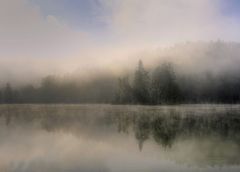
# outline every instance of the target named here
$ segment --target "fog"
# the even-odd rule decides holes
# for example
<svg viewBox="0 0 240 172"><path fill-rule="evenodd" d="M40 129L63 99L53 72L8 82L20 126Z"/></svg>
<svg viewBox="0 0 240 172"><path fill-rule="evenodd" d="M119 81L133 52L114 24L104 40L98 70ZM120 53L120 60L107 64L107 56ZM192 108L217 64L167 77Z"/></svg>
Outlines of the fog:
<svg viewBox="0 0 240 172"><path fill-rule="evenodd" d="M238 2L234 0L73 0L0 0L0 172L7 172L139 172L180 171L185 172L197 171L208 172L226 171L235 172L240 171L240 104L240 28Z"/></svg>
<svg viewBox="0 0 240 172"><path fill-rule="evenodd" d="M97 55L103 57L103 60L99 61L94 59L90 59L89 62L75 61L70 58L63 59L41 58L8 58L10 59L0 58L1 72L0 76L1 78L0 82L3 87L8 82L15 84L13 85L39 84L41 79L49 75L53 75L62 79L74 79L78 81L94 80L100 76L109 76L117 78L128 74L132 74L136 68L137 64L140 59L143 61L145 66L148 71L152 71L153 68L165 62L171 62L174 66L177 73L190 75L195 74L200 75L209 72L216 75L229 72L238 74L240 61L239 55L240 51L240 44L233 42L226 42L219 40L220 41L208 42L189 42L177 44L168 47L151 49L152 50L140 50L133 53L129 53L128 55L124 54L119 58L114 58L114 55L107 55L101 54ZM115 52L119 56L119 52Z"/></svg>
<svg viewBox="0 0 240 172"><path fill-rule="evenodd" d="M116 76L133 69L139 59L143 60L146 66L151 66L162 59L179 64L182 69L189 69L189 73L195 70L229 69L239 63L237 55L239 52L239 45L230 43L227 47L214 48L215 44L211 45L210 41L225 40L227 45L232 41L239 41L239 24L238 19L234 16L222 14L223 8L220 0L198 0L193 2L189 0L181 0L177 2L173 0L165 2L164 0L157 1L153 0L146 1L128 0L119 1L113 0L106 0L90 1L93 6L90 12L95 12L92 19L95 22L100 24L95 27L89 28L82 27L81 22L79 28L73 25L65 18L54 13L54 8L61 7L59 3L47 3L47 1L27 0L2 0L0 3L0 22L1 26L0 33L0 43L1 47L0 58L0 79L1 83L11 82L16 84L33 83L39 82L40 79L48 75L67 76L74 76L87 78L98 73L110 73ZM46 12L44 4L47 4L51 10ZM187 41L191 41L193 45L184 46ZM205 43L195 43L199 41L205 41ZM223 56L220 60L219 56Z"/></svg>
<svg viewBox="0 0 240 172"><path fill-rule="evenodd" d="M194 171L199 170L208 172L219 171L238 171L240 162L239 155L239 123L235 122L239 119L239 105L229 106L216 105L172 106L153 107L151 106L138 106L78 105L0 105L0 137L4 137L0 142L0 170L6 172L16 172L29 171L33 172L44 171L78 171L82 172L89 171L93 172L97 171L110 172L130 171L134 172L141 171L147 171L156 172L160 170L169 171Z"/></svg>

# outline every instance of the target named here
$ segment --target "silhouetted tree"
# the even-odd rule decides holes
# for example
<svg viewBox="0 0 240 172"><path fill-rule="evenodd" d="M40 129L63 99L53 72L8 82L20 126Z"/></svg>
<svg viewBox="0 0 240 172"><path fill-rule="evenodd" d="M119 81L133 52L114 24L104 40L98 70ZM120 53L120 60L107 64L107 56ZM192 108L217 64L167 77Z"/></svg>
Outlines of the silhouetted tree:
<svg viewBox="0 0 240 172"><path fill-rule="evenodd" d="M152 76L151 89L151 95L152 103L157 104L170 104L179 102L180 98L180 92L179 87L176 81L176 77L172 66L170 63L165 63L155 69Z"/></svg>
<svg viewBox="0 0 240 172"><path fill-rule="evenodd" d="M4 103L14 103L14 94L11 86L10 83L7 83L5 89L4 87L3 95L3 99Z"/></svg>
<svg viewBox="0 0 240 172"><path fill-rule="evenodd" d="M149 91L149 83L150 79L149 78L148 73L144 68L142 61L140 59L138 66L138 67L135 73L133 84L133 90L134 98L136 103L144 104L148 104L150 100L149 101L150 96Z"/></svg>
<svg viewBox="0 0 240 172"><path fill-rule="evenodd" d="M129 81L128 77L123 77L125 78L119 78L118 83L119 81L118 86L119 84L118 89L117 98L116 98L117 103L124 103L122 104L132 103L133 101L133 90L129 82Z"/></svg>
<svg viewBox="0 0 240 172"><path fill-rule="evenodd" d="M51 76L47 76L49 77L44 78L42 81L40 89L40 95L42 102L47 103L53 103L57 102L58 98L57 100L57 93L58 85L55 77Z"/></svg>
<svg viewBox="0 0 240 172"><path fill-rule="evenodd" d="M1 90L0 91L0 104L3 103L3 94Z"/></svg>
<svg viewBox="0 0 240 172"><path fill-rule="evenodd" d="M40 95L38 94L38 90L31 85L26 85L28 86L25 86L19 90L20 102L23 103L34 103L39 102L39 97Z"/></svg>
<svg viewBox="0 0 240 172"><path fill-rule="evenodd" d="M224 76L220 76L220 82L218 87L217 94L218 101L225 103L239 103L240 101L240 80L239 76L231 75L227 74Z"/></svg>

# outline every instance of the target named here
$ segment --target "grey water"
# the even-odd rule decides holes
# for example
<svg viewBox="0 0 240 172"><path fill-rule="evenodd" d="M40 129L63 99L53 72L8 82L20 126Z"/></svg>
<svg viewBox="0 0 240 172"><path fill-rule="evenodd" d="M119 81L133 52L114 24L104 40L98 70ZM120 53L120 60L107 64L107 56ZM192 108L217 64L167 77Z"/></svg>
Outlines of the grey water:
<svg viewBox="0 0 240 172"><path fill-rule="evenodd" d="M87 105L0 105L0 171L3 172L157 172L161 171L168 172L175 171L189 172L193 171L210 172L234 172L240 171L240 105L189 105L167 106L151 106Z"/></svg>

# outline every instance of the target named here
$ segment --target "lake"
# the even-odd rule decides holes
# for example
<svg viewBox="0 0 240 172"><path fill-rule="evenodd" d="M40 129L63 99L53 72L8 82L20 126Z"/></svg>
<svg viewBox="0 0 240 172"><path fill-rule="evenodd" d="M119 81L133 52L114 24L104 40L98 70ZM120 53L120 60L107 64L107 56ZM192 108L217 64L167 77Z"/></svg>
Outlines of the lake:
<svg viewBox="0 0 240 172"><path fill-rule="evenodd" d="M157 172L161 171L168 172L175 171L190 172L194 171L209 172L234 172L240 171L240 105L190 105L168 106L147 106L99 105L62 105L0 105L0 171L3 172Z"/></svg>

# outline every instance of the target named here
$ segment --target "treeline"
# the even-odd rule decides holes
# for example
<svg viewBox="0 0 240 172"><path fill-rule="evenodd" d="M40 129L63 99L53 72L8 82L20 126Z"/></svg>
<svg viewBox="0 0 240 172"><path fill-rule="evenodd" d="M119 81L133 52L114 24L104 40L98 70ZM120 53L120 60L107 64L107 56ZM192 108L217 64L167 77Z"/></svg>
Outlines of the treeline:
<svg viewBox="0 0 240 172"><path fill-rule="evenodd" d="M79 81L59 79L59 78L52 76L48 76L43 78L39 86L28 85L18 88L13 88L10 83L7 83L6 86L1 89L0 94L0 103L8 104L19 103L112 103L115 92L114 90L116 86L116 79L108 76L103 77L99 77L93 80L89 81L81 82Z"/></svg>
<svg viewBox="0 0 240 172"><path fill-rule="evenodd" d="M129 77L119 78L119 90L117 96L116 102L126 104L130 104L128 103L135 104L174 104L182 101L182 97L180 89L178 84L176 80L176 76L173 69L172 65L169 63L165 63L158 67L152 72L151 76L144 68L142 61L140 60L131 85L129 81Z"/></svg>
<svg viewBox="0 0 240 172"><path fill-rule="evenodd" d="M193 75L176 74L172 63L164 63L160 65L154 69L150 72L146 71L141 60L140 60L136 71L132 80L130 77L124 77L119 79L119 87L116 102L122 104L149 104L153 105L164 104L195 103L240 103L240 73L226 72L218 73L218 75L214 75L210 72L206 72L205 74Z"/></svg>
<svg viewBox="0 0 240 172"><path fill-rule="evenodd" d="M82 82L74 80L70 80L58 79L54 76L50 76L43 78L39 86L28 85L21 87L15 88L8 82L0 91L0 103L4 103L8 104L15 103L103 103L126 104L141 104L150 105L169 104L192 103L240 103L240 72L223 72L216 74L208 73L196 75L177 73L176 72L172 63L164 63L155 68L148 71L144 68L142 61L140 60L135 73L129 75L118 79L112 76L99 76L86 82Z"/></svg>

